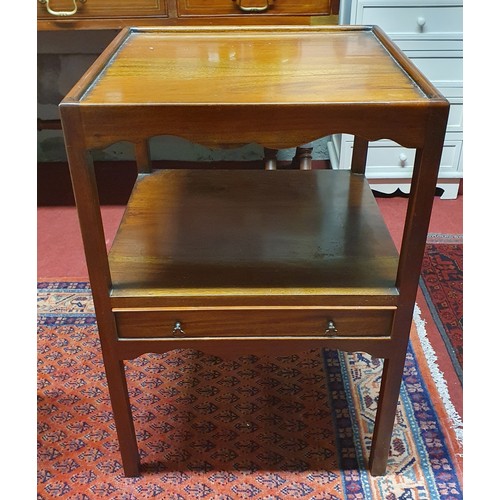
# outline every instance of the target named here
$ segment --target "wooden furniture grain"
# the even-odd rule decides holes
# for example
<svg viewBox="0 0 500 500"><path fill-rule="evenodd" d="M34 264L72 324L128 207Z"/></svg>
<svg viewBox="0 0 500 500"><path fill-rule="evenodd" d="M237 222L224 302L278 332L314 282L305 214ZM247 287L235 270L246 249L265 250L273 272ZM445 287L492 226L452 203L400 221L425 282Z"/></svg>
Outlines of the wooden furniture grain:
<svg viewBox="0 0 500 500"><path fill-rule="evenodd" d="M88 266L104 360L125 474L132 477L140 473L139 455L122 362L148 352L162 352L178 348L192 348L231 357L245 353L282 353L322 347L367 352L385 360L369 467L374 476L385 472L419 277L448 114L449 104L377 27L270 27L130 28L122 31L59 106ZM356 135L351 171L249 170L220 171L186 170L150 171L147 155L147 139L158 134L177 135L212 147L256 142L271 150L292 147L341 130ZM364 175L368 140L389 138L417 152L400 256L393 244ZM137 181L111 250L107 253L90 151L125 139L135 144L138 157Z"/></svg>
<svg viewBox="0 0 500 500"><path fill-rule="evenodd" d="M37 29L41 31L68 30L120 29L129 26L145 26L223 24L239 25L252 24L337 24L340 0L311 0L307 1L297 0L37 0Z"/></svg>
<svg viewBox="0 0 500 500"><path fill-rule="evenodd" d="M220 24L257 25L274 24L297 25L320 24L336 25L338 21L339 0L141 0L37 0L37 31L60 31L121 29L128 26L207 25ZM311 148L298 146L292 166L302 169L311 169ZM267 149L263 163L266 169L275 169L278 150ZM38 120L39 129L57 129L61 128L59 120Z"/></svg>

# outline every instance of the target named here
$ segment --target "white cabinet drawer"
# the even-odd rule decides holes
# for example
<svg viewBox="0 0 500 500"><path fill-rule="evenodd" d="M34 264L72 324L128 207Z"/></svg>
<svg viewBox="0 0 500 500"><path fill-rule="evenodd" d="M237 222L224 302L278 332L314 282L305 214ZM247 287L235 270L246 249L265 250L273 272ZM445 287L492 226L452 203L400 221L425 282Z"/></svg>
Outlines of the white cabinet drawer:
<svg viewBox="0 0 500 500"><path fill-rule="evenodd" d="M448 132L463 132L463 88L458 81L454 87L437 85L437 88L448 101L450 105L447 129Z"/></svg>
<svg viewBox="0 0 500 500"><path fill-rule="evenodd" d="M463 55L461 51L432 51L428 50L420 51L407 50L406 54L412 61L432 83L438 87L461 87L463 84Z"/></svg>
<svg viewBox="0 0 500 500"><path fill-rule="evenodd" d="M393 39L401 50L407 54L409 51L423 50L450 51L463 51L463 40L453 40L441 39L437 40L409 39Z"/></svg>
<svg viewBox="0 0 500 500"><path fill-rule="evenodd" d="M386 140L382 140L374 142L370 142L367 159L366 178L377 178L388 174L392 177L409 177L412 172L415 156L415 150L405 148L392 141ZM459 169L459 163L462 144L462 140L454 139L447 139L444 144L440 168L440 173L455 172ZM351 164L352 155L353 141L347 140L342 146L340 164L347 167Z"/></svg>
<svg viewBox="0 0 500 500"><path fill-rule="evenodd" d="M448 98L450 104L450 108L448 122L447 130L451 132L463 132L463 103L462 99Z"/></svg>
<svg viewBox="0 0 500 500"><path fill-rule="evenodd" d="M463 30L463 7L455 1L431 0L424 1L420 0L394 0L361 0L352 3L355 9L352 13L351 22L357 24L373 24L379 26L394 39L400 37L405 38L409 36L413 38L462 38Z"/></svg>

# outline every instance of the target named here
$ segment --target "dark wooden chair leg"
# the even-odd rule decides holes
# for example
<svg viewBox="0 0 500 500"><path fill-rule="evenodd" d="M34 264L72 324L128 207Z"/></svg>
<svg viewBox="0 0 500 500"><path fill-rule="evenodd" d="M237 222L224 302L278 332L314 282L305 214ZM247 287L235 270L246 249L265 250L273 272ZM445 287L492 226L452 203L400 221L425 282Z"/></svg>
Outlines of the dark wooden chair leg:
<svg viewBox="0 0 500 500"><path fill-rule="evenodd" d="M313 148L311 144L306 144L296 148L296 152L294 157L292 161L292 166L301 170L311 170L312 166L312 154Z"/></svg>
<svg viewBox="0 0 500 500"><path fill-rule="evenodd" d="M277 168L277 159L278 149L264 148L264 158L265 170L276 170Z"/></svg>
<svg viewBox="0 0 500 500"><path fill-rule="evenodd" d="M123 361L113 359L103 353L104 361L110 396L116 427L116 429L125 477L135 477L140 475L140 460L132 414L124 369Z"/></svg>
<svg viewBox="0 0 500 500"><path fill-rule="evenodd" d="M385 475L390 448L391 440L401 385L406 354L405 352L396 352L393 356L384 360L384 365L374 430L369 460L369 470L373 476Z"/></svg>

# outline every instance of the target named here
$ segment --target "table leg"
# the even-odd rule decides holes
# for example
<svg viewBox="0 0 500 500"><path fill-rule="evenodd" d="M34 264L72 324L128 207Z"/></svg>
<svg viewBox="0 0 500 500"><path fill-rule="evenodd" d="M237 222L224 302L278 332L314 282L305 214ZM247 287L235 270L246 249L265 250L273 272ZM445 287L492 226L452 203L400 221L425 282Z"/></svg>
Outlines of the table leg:
<svg viewBox="0 0 500 500"><path fill-rule="evenodd" d="M151 173L152 169L150 156L149 143L147 139L135 144L135 153L137 168L138 173Z"/></svg>
<svg viewBox="0 0 500 500"><path fill-rule="evenodd" d="M109 296L111 285L111 279L106 247L105 237L99 205L99 200L92 157L83 141L84 133L82 129L78 108L62 110L64 132L66 139L68 160L74 192L91 286L94 305L108 386L122 458L125 476L139 476L139 457L126 381L122 361L116 357L117 333Z"/></svg>
<svg viewBox="0 0 500 500"><path fill-rule="evenodd" d="M435 192L448 114L447 109L438 108L430 113L429 121L435 124L435 128L428 131L425 138L424 147L418 148L416 152L411 191L407 210L396 283L400 294L391 334L391 349L385 360L369 464L372 475L381 475L385 473L396 412L410 332L422 262Z"/></svg>
<svg viewBox="0 0 500 500"><path fill-rule="evenodd" d="M140 460L130 403L126 379L124 371L123 361L114 359L113 356L103 351L103 356L110 398L113 411L117 434L125 477L135 477L140 475Z"/></svg>
<svg viewBox="0 0 500 500"><path fill-rule="evenodd" d="M368 148L368 141L361 137L355 135L353 147L353 152L351 164L351 172L357 174L364 174L366 169L366 164Z"/></svg>
<svg viewBox="0 0 500 500"><path fill-rule="evenodd" d="M406 350L400 352L396 352L392 357L384 359L384 366L383 371L375 424L369 460L369 468L372 475L377 476L384 475L386 470L395 418L396 414L406 355Z"/></svg>

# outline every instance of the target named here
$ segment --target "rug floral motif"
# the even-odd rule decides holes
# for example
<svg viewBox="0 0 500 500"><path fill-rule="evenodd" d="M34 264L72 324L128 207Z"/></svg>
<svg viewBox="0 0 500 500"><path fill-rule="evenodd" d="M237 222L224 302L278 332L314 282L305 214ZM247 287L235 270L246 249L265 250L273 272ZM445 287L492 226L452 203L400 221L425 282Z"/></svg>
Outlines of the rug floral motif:
<svg viewBox="0 0 500 500"><path fill-rule="evenodd" d="M382 361L361 353L346 354L331 350L312 350L299 355L275 357L244 356L230 361L191 350L177 350L161 355L149 353L125 364L141 459L142 477L125 479L121 464L88 283L59 283L39 283L38 303L38 499L63 498L78 500L109 499L207 499L222 500L251 499L407 499L462 499L460 463L456 460L459 447L448 430L448 423L419 350L418 339L414 334L408 353L387 473L384 477L372 478L366 469L381 377Z"/></svg>
<svg viewBox="0 0 500 500"><path fill-rule="evenodd" d="M447 350L458 378L462 383L463 361L463 245L461 239L453 238L440 238L436 236L427 242L422 268L420 285L434 321Z"/></svg>

